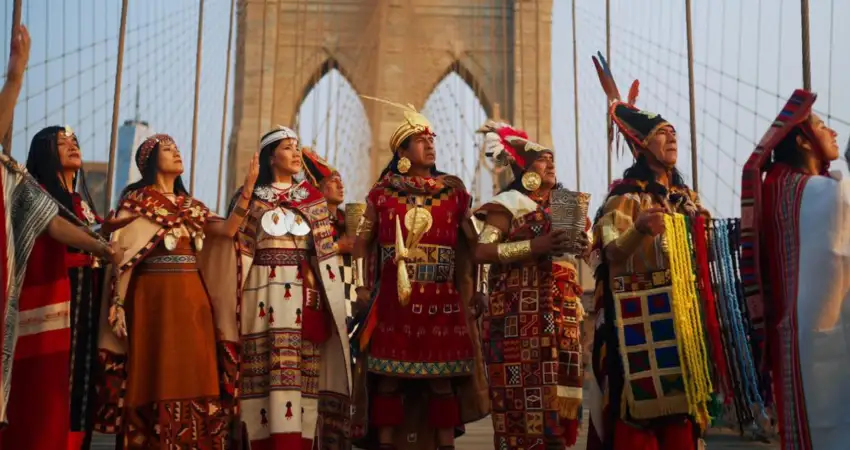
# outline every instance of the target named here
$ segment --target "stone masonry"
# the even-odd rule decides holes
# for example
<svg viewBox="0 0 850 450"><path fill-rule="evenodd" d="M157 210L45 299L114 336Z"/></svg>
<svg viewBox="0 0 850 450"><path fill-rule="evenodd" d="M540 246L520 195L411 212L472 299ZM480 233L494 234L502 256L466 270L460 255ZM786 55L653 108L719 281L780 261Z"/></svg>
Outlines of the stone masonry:
<svg viewBox="0 0 850 450"><path fill-rule="evenodd" d="M552 0L239 0L233 115L233 130L230 141L228 188L232 191L243 178L252 154L256 151L259 139L273 124L294 125L299 107L309 91L330 69L338 69L358 93L422 107L428 96L443 77L453 71L458 73L478 95L488 115L492 114L495 103L501 105L501 114L544 144L551 145L551 42ZM388 139L401 117L398 109L363 99L373 141L368 159L373 179L389 160Z"/></svg>

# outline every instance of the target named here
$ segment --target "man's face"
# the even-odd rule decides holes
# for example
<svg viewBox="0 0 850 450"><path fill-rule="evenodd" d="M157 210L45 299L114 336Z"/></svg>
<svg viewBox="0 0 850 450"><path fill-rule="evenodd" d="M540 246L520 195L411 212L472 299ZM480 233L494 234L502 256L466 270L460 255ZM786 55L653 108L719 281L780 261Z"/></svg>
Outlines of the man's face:
<svg viewBox="0 0 850 450"><path fill-rule="evenodd" d="M344 187L342 179L338 173L335 173L321 181L320 189L327 202L331 205L339 205L343 203L344 199Z"/></svg>
<svg viewBox="0 0 850 450"><path fill-rule="evenodd" d="M674 167L677 161L677 136L674 128L668 125L656 131L650 138L647 143L647 148L657 161L666 167Z"/></svg>

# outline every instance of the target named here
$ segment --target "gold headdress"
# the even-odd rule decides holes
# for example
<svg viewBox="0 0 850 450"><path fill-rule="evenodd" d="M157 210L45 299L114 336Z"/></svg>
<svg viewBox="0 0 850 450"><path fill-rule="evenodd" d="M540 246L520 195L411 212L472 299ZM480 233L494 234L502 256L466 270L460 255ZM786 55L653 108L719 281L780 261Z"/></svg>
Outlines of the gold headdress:
<svg viewBox="0 0 850 450"><path fill-rule="evenodd" d="M404 113L404 121L397 128L392 135L389 142L391 151L396 152L403 141L411 136L423 133L427 133L434 134L429 120L423 115L417 111L413 105L409 104L405 105L369 96L361 95L362 98L368 99L401 109Z"/></svg>

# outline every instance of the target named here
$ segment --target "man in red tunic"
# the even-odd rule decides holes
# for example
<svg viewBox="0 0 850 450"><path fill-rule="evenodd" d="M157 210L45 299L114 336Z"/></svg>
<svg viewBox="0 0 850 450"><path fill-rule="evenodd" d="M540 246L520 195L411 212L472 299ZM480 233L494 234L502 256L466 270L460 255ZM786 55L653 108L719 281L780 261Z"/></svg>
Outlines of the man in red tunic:
<svg viewBox="0 0 850 450"><path fill-rule="evenodd" d="M453 450L456 430L464 424L481 418L489 411L486 385L481 376L482 362L476 324L468 309L472 296L471 260L466 246L477 238L470 222L470 196L460 179L437 171L434 137L428 120L411 107L403 107L405 119L389 139L393 158L367 196L367 206L355 244L355 280L359 304L369 307L353 339L361 351L355 372L355 427L365 425L364 416L368 413L369 426L380 449L412 448ZM369 386L368 406L358 401L359 387ZM371 256L375 263L365 264L366 256Z"/></svg>
<svg viewBox="0 0 850 450"><path fill-rule="evenodd" d="M19 315L21 294L28 259L39 236L45 232L52 238L62 243L110 260L121 257L120 252L114 250L57 215L59 206L33 180L27 179L19 165L6 155L0 157L0 193L0 231L0 248L7 249L0 261L0 278L4 284L0 296L0 308L4 315L0 324L3 354L13 358L3 358L0 370L0 425L12 424L0 434L0 448L8 450L23 450L67 447L74 448L70 437L69 417L63 417L58 423L44 417L45 411L26 411L27 395L38 393L39 397L50 396L49 387L28 384L25 377L20 378L11 392L13 363L31 352L45 350L25 346L16 348L19 336L42 334L47 344L64 341L60 337L52 338L53 334L67 332L68 310L54 310L48 307L35 309ZM10 126L17 97L20 91L29 54L30 40L26 28L21 25L14 34L6 81L0 94L0 136L5 135ZM67 399L68 381L66 376L62 388ZM34 423L38 424L37 433L27 426ZM64 272L66 267L62 264L55 267ZM53 269L34 266L33 270Z"/></svg>

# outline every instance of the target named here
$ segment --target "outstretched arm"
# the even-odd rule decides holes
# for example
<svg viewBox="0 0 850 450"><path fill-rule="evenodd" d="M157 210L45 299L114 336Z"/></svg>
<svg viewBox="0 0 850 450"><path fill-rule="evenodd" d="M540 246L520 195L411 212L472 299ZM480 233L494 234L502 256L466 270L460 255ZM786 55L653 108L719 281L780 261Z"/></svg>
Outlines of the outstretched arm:
<svg viewBox="0 0 850 450"><path fill-rule="evenodd" d="M113 263L120 263L120 252L108 245L94 238L80 228L61 217L57 215L48 223L47 232L49 236L63 244L85 251L103 259L109 260Z"/></svg>

